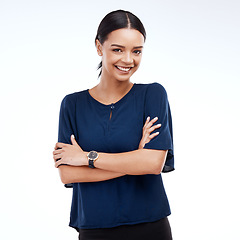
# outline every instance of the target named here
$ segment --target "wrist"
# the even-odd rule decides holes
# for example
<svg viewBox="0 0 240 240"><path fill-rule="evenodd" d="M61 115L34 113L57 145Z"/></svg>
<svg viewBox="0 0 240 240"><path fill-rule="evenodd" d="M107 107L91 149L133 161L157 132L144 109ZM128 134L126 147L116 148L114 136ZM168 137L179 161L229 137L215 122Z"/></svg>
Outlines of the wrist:
<svg viewBox="0 0 240 240"><path fill-rule="evenodd" d="M87 156L88 152L84 151L83 150L81 158L82 166L88 166L88 157Z"/></svg>

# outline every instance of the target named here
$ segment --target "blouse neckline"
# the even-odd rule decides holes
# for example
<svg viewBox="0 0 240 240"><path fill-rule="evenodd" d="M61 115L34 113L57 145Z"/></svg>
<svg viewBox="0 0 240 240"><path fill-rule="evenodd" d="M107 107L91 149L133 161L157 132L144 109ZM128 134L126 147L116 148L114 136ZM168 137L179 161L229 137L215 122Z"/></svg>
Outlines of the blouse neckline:
<svg viewBox="0 0 240 240"><path fill-rule="evenodd" d="M121 99L114 103L108 104L104 104L95 99L89 92L89 89L86 90L87 93L90 98L91 99L95 102L103 106L109 107L110 106L115 105L121 102L132 92L135 87L136 84L134 82L133 85L131 88Z"/></svg>

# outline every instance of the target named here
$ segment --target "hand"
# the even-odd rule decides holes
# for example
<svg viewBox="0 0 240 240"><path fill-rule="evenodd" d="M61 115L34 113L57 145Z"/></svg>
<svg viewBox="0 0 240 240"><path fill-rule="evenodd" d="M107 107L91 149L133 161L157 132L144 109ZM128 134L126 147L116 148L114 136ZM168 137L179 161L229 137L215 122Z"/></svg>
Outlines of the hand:
<svg viewBox="0 0 240 240"><path fill-rule="evenodd" d="M143 127L143 135L141 140L139 144L139 149L142 149L145 145L147 143L153 138L159 134L159 132L154 133L150 135L151 132L160 127L161 127L161 124L159 124L152 126L158 119L158 117L153 118L149 123L150 117L147 117L146 121Z"/></svg>
<svg viewBox="0 0 240 240"><path fill-rule="evenodd" d="M58 165L64 164L74 166L80 166L87 165L87 158L86 154L81 148L76 141L74 135L71 135L71 139L72 145L59 142L55 144L55 149L53 152L53 158L55 161L55 166L56 168L60 166Z"/></svg>

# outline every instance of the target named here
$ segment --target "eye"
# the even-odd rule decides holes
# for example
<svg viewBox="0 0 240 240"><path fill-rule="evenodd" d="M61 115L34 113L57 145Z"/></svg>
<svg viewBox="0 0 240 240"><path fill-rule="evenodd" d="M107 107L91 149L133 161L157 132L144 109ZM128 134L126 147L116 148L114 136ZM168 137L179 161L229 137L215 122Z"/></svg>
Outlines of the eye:
<svg viewBox="0 0 240 240"><path fill-rule="evenodd" d="M136 50L135 49L134 54L139 55L143 52L140 50Z"/></svg>
<svg viewBox="0 0 240 240"><path fill-rule="evenodd" d="M120 49L113 49L114 52L119 52L119 53L123 51Z"/></svg>

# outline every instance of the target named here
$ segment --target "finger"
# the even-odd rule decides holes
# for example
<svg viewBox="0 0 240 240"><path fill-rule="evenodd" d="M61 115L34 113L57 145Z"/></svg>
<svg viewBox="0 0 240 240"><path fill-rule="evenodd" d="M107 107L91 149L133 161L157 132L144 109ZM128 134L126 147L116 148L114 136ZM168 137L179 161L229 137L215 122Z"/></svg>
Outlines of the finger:
<svg viewBox="0 0 240 240"><path fill-rule="evenodd" d="M156 132L150 135L149 136L150 140L151 139L158 135L159 133L160 132Z"/></svg>
<svg viewBox="0 0 240 240"><path fill-rule="evenodd" d="M55 150L60 149L59 146L58 148L56 143L54 147Z"/></svg>
<svg viewBox="0 0 240 240"><path fill-rule="evenodd" d="M53 155L53 159L56 161L59 161L60 158L61 160L62 156L61 154L56 154L58 155Z"/></svg>
<svg viewBox="0 0 240 240"><path fill-rule="evenodd" d="M74 135L72 133L71 138L72 145L77 145L78 147L78 143L77 143Z"/></svg>
<svg viewBox="0 0 240 240"><path fill-rule="evenodd" d="M59 142L57 142L55 146L55 150L59 149L57 148L62 148L67 145L67 144Z"/></svg>
<svg viewBox="0 0 240 240"><path fill-rule="evenodd" d="M64 150L62 149L58 149L53 151L53 155L54 155L64 152Z"/></svg>
<svg viewBox="0 0 240 240"><path fill-rule="evenodd" d="M152 125L158 120L158 117L156 117L152 119L149 123Z"/></svg>
<svg viewBox="0 0 240 240"><path fill-rule="evenodd" d="M161 124L157 124L155 125L148 129L150 130L147 131L151 132L155 130L156 129L161 127Z"/></svg>
<svg viewBox="0 0 240 240"><path fill-rule="evenodd" d="M60 143L61 142L57 142L55 145L54 149L56 150L61 148L59 146Z"/></svg>
<svg viewBox="0 0 240 240"><path fill-rule="evenodd" d="M143 131L143 135L148 135L153 131L156 129L161 127L161 124L156 124L158 125L151 126L147 126Z"/></svg>
<svg viewBox="0 0 240 240"><path fill-rule="evenodd" d="M55 160L55 167L57 167L62 164L64 163L64 159L60 158L59 158Z"/></svg>
<svg viewBox="0 0 240 240"><path fill-rule="evenodd" d="M150 119L150 116L148 116L143 127L145 127L148 123Z"/></svg>
<svg viewBox="0 0 240 240"><path fill-rule="evenodd" d="M146 128L150 128L158 119L158 117L156 117L152 119L146 126Z"/></svg>
<svg viewBox="0 0 240 240"><path fill-rule="evenodd" d="M158 119L157 115L156 117L155 117L150 121L153 123L157 121Z"/></svg>
<svg viewBox="0 0 240 240"><path fill-rule="evenodd" d="M55 167L58 168L61 163L61 160L60 160L56 162L55 163Z"/></svg>

